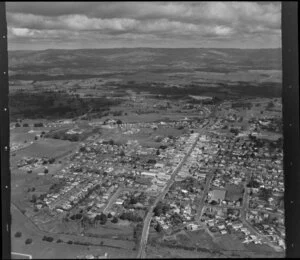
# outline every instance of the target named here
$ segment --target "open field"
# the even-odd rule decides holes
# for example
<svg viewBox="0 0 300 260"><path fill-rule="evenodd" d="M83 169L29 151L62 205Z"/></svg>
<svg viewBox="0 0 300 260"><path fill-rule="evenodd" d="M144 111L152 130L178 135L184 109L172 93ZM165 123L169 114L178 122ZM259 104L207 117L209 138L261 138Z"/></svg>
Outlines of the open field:
<svg viewBox="0 0 300 260"><path fill-rule="evenodd" d="M67 154L68 153L74 150L77 145L76 143L68 141L51 139L44 139L34 143L25 149L24 149L20 151L19 150L18 157L26 156L47 157L52 157L57 158Z"/></svg>
<svg viewBox="0 0 300 260"><path fill-rule="evenodd" d="M133 257L132 251L121 249L117 250L113 248L102 246L92 246L70 245L66 243L55 243L58 238L62 239L67 242L71 237L62 235L51 235L56 239L51 243L42 240L44 234L36 229L31 222L26 219L15 207L11 207L12 217L12 224L11 228L12 238L12 252L18 252L27 254L31 254L33 258L42 259L56 259L54 258L69 259L76 258L76 256L89 254L104 255L106 251L110 258L119 258L125 254L129 256ZM21 238L15 238L14 236L17 231L23 232ZM32 244L26 245L24 241L28 238L32 238Z"/></svg>

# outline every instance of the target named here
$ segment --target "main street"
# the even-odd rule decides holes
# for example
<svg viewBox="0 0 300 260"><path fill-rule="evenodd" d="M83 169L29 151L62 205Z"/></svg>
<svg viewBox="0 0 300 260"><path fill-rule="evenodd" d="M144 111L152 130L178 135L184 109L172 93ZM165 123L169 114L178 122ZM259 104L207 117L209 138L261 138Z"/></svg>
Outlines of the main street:
<svg viewBox="0 0 300 260"><path fill-rule="evenodd" d="M179 164L176 167L172 173L171 177L163 191L160 194L149 209L147 214L145 218L142 232L141 239L137 256L137 258L145 258L145 250L149 234L149 230L151 221L153 215L153 211L159 201L163 199L167 193L174 182L176 176L179 171L193 150L196 144L199 139L200 134L198 134L198 135L191 147Z"/></svg>
<svg viewBox="0 0 300 260"><path fill-rule="evenodd" d="M164 197L167 193L174 182L176 176L179 171L193 150L197 143L201 134L205 132L215 121L210 120L214 117L216 112L216 108L214 108L210 111L210 115L207 116L203 119L208 119L206 123L202 125L202 127L200 131L198 131L198 136L195 140L193 144L185 156L177 166L174 170L169 181L164 189L156 199L152 205L149 209L144 221L144 223L141 238L138 251L137 258L145 258L145 251L148 238L149 234L149 231L151 220L153 216L153 211L159 201L164 198Z"/></svg>
<svg viewBox="0 0 300 260"><path fill-rule="evenodd" d="M210 173L210 174L207 179L206 182L203 193L197 212L196 219L199 223L200 221L200 219L202 215L202 211L205 203L205 199L209 189L211 181L214 175L214 173Z"/></svg>

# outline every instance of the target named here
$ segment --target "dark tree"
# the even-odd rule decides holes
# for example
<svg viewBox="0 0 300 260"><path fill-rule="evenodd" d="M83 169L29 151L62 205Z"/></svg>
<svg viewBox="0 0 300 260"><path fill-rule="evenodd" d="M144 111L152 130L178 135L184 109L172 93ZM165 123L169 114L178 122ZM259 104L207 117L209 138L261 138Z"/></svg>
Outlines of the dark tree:
<svg viewBox="0 0 300 260"><path fill-rule="evenodd" d="M32 239L31 238L27 238L29 239L26 239L25 244L31 244L32 243Z"/></svg>
<svg viewBox="0 0 300 260"><path fill-rule="evenodd" d="M158 232L161 232L163 229L160 223L157 223L156 228L155 226L155 230Z"/></svg>
<svg viewBox="0 0 300 260"><path fill-rule="evenodd" d="M18 238L22 236L22 233L19 231L15 233L15 237Z"/></svg>
<svg viewBox="0 0 300 260"><path fill-rule="evenodd" d="M112 217L114 218L110 221L113 223L118 223L118 218L116 217Z"/></svg>
<svg viewBox="0 0 300 260"><path fill-rule="evenodd" d="M37 197L35 194L33 194L31 200L32 203L36 203Z"/></svg>

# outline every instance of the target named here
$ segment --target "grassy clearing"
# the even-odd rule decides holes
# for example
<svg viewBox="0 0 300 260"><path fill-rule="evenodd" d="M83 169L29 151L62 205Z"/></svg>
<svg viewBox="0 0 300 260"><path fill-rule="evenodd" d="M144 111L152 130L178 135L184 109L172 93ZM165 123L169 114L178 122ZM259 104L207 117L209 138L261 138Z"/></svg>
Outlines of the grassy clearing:
<svg viewBox="0 0 300 260"><path fill-rule="evenodd" d="M52 158L50 157L55 157L55 158L63 156L69 152L70 152L76 149L77 145L77 143L63 140L45 139L43 139L38 142L34 143L28 147L20 151L19 154L22 156L28 156L45 157Z"/></svg>
<svg viewBox="0 0 300 260"><path fill-rule="evenodd" d="M11 232L12 236L11 240L12 242L12 251L21 253L30 254L35 258L39 259L53 259L57 258L64 259L73 259L80 255L94 254L99 255L103 255L107 251L109 258L121 258L125 256L129 258L135 257L135 251L128 249L106 247L105 244L108 245L107 240L103 240L104 244L103 246L86 246L63 243L55 243L59 238L66 242L70 240L79 241L89 241L100 244L102 240L83 237L79 237L57 234L50 235L55 239L52 243L42 241L43 236L45 235L49 236L49 234L45 234L36 229L36 227L23 215L13 207L11 208L12 218ZM30 238L34 241L30 245L25 245L25 239ZM15 238L14 234L18 231L22 232L22 236L19 238ZM118 242L112 241L110 245L120 246Z"/></svg>

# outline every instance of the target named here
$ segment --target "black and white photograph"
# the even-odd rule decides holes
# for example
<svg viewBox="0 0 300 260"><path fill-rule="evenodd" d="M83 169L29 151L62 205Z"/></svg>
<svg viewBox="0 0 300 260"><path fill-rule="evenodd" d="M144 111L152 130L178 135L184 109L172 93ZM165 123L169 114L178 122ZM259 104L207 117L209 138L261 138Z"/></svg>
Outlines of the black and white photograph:
<svg viewBox="0 0 300 260"><path fill-rule="evenodd" d="M91 259L114 258L284 258L286 253L284 153L282 94L282 2L204 2L172 1L162 2L113 2L6 2L9 96L11 251L12 259Z"/></svg>

